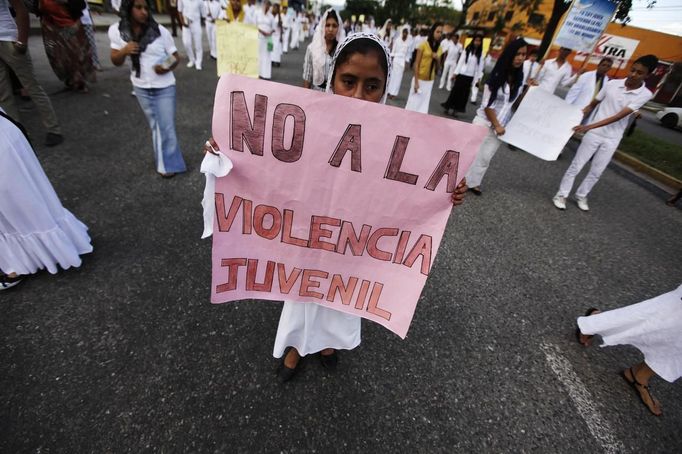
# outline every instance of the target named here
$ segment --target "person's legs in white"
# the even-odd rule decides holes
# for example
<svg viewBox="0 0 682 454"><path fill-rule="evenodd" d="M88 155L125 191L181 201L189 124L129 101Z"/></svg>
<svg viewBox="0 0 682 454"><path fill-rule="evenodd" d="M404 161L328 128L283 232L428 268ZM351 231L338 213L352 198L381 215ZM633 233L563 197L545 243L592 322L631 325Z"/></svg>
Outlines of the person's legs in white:
<svg viewBox="0 0 682 454"><path fill-rule="evenodd" d="M189 26L182 26L182 40L188 60L187 67L192 67L195 63L195 58L193 49L192 44L192 34Z"/></svg>
<svg viewBox="0 0 682 454"><path fill-rule="evenodd" d="M450 63L449 62L445 62L442 72L439 84L439 89L443 89L445 85L449 70Z"/></svg>
<svg viewBox="0 0 682 454"><path fill-rule="evenodd" d="M456 66L455 62L451 63L448 69L446 88L449 91L451 91L453 82L452 76L454 75L454 71Z"/></svg>
<svg viewBox="0 0 682 454"><path fill-rule="evenodd" d="M201 21L193 21L190 25L191 35L192 33L192 39L194 46L194 56L195 66L197 70L202 70L203 51L202 32Z"/></svg>
<svg viewBox="0 0 682 454"><path fill-rule="evenodd" d="M608 165L617 148L619 141L617 141L606 139L602 139L601 145L592 158L592 162L588 173L575 193L577 199L585 199L600 177Z"/></svg>
<svg viewBox="0 0 682 454"><path fill-rule="evenodd" d="M573 186L575 178L584 166L597 151L602 143L601 137L588 133L583 137L581 144L576 152L576 154L569 167L566 171L561 181L559 189L556 195L562 197L568 197Z"/></svg>
<svg viewBox="0 0 682 454"><path fill-rule="evenodd" d="M207 20L206 23L206 29L205 27L208 42L209 44L209 53L212 58L217 58L216 39L216 28L215 24Z"/></svg>
<svg viewBox="0 0 682 454"><path fill-rule="evenodd" d="M474 161L466 174L467 185L471 188L477 188L479 187L493 157L501 144L500 140L492 130L490 130L482 143ZM477 124L475 120L473 124Z"/></svg>

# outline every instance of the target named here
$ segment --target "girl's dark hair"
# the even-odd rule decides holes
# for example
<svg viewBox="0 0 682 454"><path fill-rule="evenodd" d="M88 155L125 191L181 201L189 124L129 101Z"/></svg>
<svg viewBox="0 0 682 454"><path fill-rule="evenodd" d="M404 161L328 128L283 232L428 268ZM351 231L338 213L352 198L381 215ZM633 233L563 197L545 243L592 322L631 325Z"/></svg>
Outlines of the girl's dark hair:
<svg viewBox="0 0 682 454"><path fill-rule="evenodd" d="M439 42L435 40L434 36L436 28L444 26L442 22L435 22L431 27L429 30L428 36L427 40L433 52L437 52L439 44Z"/></svg>
<svg viewBox="0 0 682 454"><path fill-rule="evenodd" d="M347 62L353 54L358 53L364 55L373 54L377 55L381 67L385 77L384 90L385 92L388 75L388 62L386 59L386 55L381 45L371 39L365 38L358 38L347 44L341 51L337 57L331 79L329 83L333 84L337 68Z"/></svg>
<svg viewBox="0 0 682 454"><path fill-rule="evenodd" d="M340 19L337 14L335 10L332 9L328 14L326 18L327 19L333 19L338 23L336 24L340 24ZM324 27L324 24L321 25Z"/></svg>
<svg viewBox="0 0 682 454"><path fill-rule="evenodd" d="M465 59L465 63L468 63L469 56L474 53L479 63L481 58L483 46L483 34L477 34L473 36L471 43L470 42L465 49L466 54ZM474 43L477 37L481 39L481 45L476 48L474 47Z"/></svg>
<svg viewBox="0 0 682 454"><path fill-rule="evenodd" d="M486 107L490 107L496 99L499 88L504 86L505 83L509 83L509 101L511 102L516 99L523 82L523 65L515 68L513 64L514 59L520 49L529 45L522 39L517 39L510 42L503 51L493 69L486 83L491 93L488 103Z"/></svg>

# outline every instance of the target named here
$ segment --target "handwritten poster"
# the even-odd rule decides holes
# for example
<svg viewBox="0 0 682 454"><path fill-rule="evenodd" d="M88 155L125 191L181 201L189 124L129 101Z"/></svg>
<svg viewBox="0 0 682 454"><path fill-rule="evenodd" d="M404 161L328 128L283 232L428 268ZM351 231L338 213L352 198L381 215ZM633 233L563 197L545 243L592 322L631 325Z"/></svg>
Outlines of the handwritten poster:
<svg viewBox="0 0 682 454"><path fill-rule="evenodd" d="M213 137L234 166L230 174L216 180L212 267L212 303L246 299L290 300L313 303L375 321L405 338L418 300L432 268L452 206L450 196L472 162L487 131L482 127L360 100L226 74L217 86L213 119Z"/></svg>
<svg viewBox="0 0 682 454"><path fill-rule="evenodd" d="M557 158L573 134L572 128L580 124L583 118L583 114L580 108L569 104L564 100L538 87L531 87L525 96L514 115L505 128L505 133L498 138L544 160L553 161Z"/></svg>
<svg viewBox="0 0 682 454"><path fill-rule="evenodd" d="M619 2L610 0L576 0L567 14L567 16L555 40L556 45L569 48L575 51L591 53L594 48L598 40L611 20Z"/></svg>
<svg viewBox="0 0 682 454"><path fill-rule="evenodd" d="M257 78L259 73L258 46L258 29L253 25L249 25L238 22L216 21L217 65L217 72L219 77L225 74L237 74L249 77Z"/></svg>

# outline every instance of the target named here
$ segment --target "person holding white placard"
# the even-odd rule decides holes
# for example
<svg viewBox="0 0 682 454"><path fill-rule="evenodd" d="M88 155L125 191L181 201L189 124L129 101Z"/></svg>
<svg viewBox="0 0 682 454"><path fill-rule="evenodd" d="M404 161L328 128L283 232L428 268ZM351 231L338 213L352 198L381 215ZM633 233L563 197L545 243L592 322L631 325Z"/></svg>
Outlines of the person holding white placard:
<svg viewBox="0 0 682 454"><path fill-rule="evenodd" d="M571 191L576 176L588 161L593 159L589 172L574 194L578 207L583 211L589 211L587 196L597 182L610 161L628 125L629 117L653 97L652 93L646 86L644 82L658 64L658 58L652 54L638 58L631 68L629 76L625 79L613 80L606 83L594 100L582 110L587 115L598 106L591 123L574 127L575 132L586 133L571 164L561 180L559 190L552 200L555 207L561 210L566 210L566 199Z"/></svg>
<svg viewBox="0 0 682 454"><path fill-rule="evenodd" d="M499 137L505 134L505 126L512 116L512 107L522 93L523 77L522 65L526 55L527 43L522 39L517 39L509 43L502 53L485 85L481 104L472 123L488 127L488 134L484 140L474 161L468 171L466 177L470 191L477 195L482 195L480 185L492 159L501 144Z"/></svg>

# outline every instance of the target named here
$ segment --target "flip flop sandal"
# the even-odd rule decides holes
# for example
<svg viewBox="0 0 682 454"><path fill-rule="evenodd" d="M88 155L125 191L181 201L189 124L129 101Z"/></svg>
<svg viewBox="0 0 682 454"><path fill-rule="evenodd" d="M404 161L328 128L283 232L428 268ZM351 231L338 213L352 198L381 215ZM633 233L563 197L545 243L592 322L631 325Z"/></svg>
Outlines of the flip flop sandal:
<svg viewBox="0 0 682 454"><path fill-rule="evenodd" d="M581 339L582 334L579 327L576 324L576 333L575 331L577 342L586 347L591 345L591 343L593 336L590 336L586 342L585 344ZM589 316L595 313L595 312L599 312L599 309L593 307L591 308L590 308L586 311L585 316Z"/></svg>
<svg viewBox="0 0 682 454"><path fill-rule="evenodd" d="M652 406L656 405L657 403L660 409L660 404L654 397L651 393L648 385L644 385L640 383L636 380L634 372L631 367L622 371L622 375L625 380L633 389L639 397L642 402L650 411L654 416L661 416L662 413L656 414L653 410ZM648 396L651 402L651 406L646 402L640 392L640 388L644 390ZM630 374L630 378L628 377L628 373Z"/></svg>

